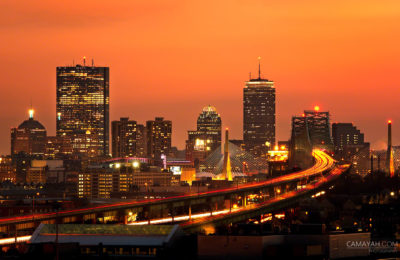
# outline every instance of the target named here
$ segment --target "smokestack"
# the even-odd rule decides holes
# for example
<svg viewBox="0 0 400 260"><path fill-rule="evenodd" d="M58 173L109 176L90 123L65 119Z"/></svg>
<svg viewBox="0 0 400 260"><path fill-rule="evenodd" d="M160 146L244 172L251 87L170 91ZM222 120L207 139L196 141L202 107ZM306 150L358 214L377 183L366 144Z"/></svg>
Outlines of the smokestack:
<svg viewBox="0 0 400 260"><path fill-rule="evenodd" d="M389 175L391 177L395 176L394 175L394 163L392 145L392 121L390 120L388 120L388 142L387 146L386 163L386 171Z"/></svg>

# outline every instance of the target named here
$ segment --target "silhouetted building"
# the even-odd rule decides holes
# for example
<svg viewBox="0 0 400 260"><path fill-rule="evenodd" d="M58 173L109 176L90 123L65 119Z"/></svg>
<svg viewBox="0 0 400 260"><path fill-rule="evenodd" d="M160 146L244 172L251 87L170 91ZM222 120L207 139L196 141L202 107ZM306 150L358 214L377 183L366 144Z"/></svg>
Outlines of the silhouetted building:
<svg viewBox="0 0 400 260"><path fill-rule="evenodd" d="M351 123L332 123L332 136L334 144L334 148L335 158L338 160L342 160L351 161L353 165L352 171L358 174L367 174L370 170L370 144L364 141L364 134Z"/></svg>
<svg viewBox="0 0 400 260"><path fill-rule="evenodd" d="M46 138L47 134L45 129L43 125L39 122L33 118L33 110L30 110L30 114L29 119L20 124L17 128L11 128L11 155L14 157L17 153L23 152L30 156L37 157L42 157L45 153Z"/></svg>
<svg viewBox="0 0 400 260"><path fill-rule="evenodd" d="M196 162L196 165L200 162L204 160L209 154L221 145L221 117L217 112L215 108L209 105L203 108L202 112L199 116L197 120L197 130L193 131L188 131L188 139L186 142L186 159L191 161Z"/></svg>
<svg viewBox="0 0 400 260"><path fill-rule="evenodd" d="M131 157L136 156L136 139L137 131L136 127L137 125L136 121L131 120L127 117L128 118L122 118L118 121L112 121L112 157Z"/></svg>
<svg viewBox="0 0 400 260"><path fill-rule="evenodd" d="M259 66L259 71L258 78L249 80L243 90L243 140L245 144L246 150L258 157L262 157L266 156L266 152L275 144L275 91L274 82L267 79L261 78L260 65Z"/></svg>
<svg viewBox="0 0 400 260"><path fill-rule="evenodd" d="M148 157L152 159L156 162L161 162L161 155L168 155L171 149L172 121L165 120L161 117L156 117L155 120L150 120L146 122L147 138L147 151Z"/></svg>
<svg viewBox="0 0 400 260"><path fill-rule="evenodd" d="M74 153L82 156L91 158L109 156L109 67L104 67L86 66L84 59L84 64L68 67L57 67L57 100L56 104L57 126L57 136L64 136L70 138Z"/></svg>

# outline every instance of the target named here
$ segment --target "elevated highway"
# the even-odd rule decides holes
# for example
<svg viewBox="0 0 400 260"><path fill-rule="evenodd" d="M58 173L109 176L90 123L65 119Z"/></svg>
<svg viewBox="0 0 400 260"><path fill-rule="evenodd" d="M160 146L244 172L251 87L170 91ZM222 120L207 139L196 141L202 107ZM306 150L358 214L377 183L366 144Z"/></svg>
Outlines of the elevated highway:
<svg viewBox="0 0 400 260"><path fill-rule="evenodd" d="M321 179L325 175L337 171L338 167L330 156L319 150L313 150L313 156L315 159L315 164L310 168L305 170L274 178L261 182L245 184L240 186L221 189L198 193L192 193L183 195L157 199L150 199L138 201L130 201L77 209L48 213L24 215L12 217L0 218L0 231L8 234L13 235L19 232L23 234L32 230L41 223L55 223L56 219L58 223L104 223L110 221L120 223L127 223L130 216L139 214L148 220L148 224L152 224L151 219L170 217L172 222L180 220L174 218L185 212L189 215L196 213L196 208L198 213L206 211L213 212L226 208L226 202L229 201L230 214L232 211L232 200L238 197L246 198L247 194L262 192L269 195L277 200L276 193L283 194L294 189L300 184L307 183L316 179L317 177ZM302 196L308 191L304 190L297 193L292 196L293 198ZM270 201L268 205L272 205L274 201ZM243 215L245 211L241 212Z"/></svg>

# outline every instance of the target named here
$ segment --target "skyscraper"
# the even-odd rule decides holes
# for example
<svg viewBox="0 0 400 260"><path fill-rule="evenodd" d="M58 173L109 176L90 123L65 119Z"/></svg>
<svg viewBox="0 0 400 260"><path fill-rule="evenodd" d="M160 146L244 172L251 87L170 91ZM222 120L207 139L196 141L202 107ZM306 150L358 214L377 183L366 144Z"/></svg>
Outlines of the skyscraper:
<svg viewBox="0 0 400 260"><path fill-rule="evenodd" d="M267 79L261 78L260 62L259 65L258 78L247 81L243 91L243 140L247 151L248 151L258 157L262 157L266 155L267 150L275 144L275 91L274 82Z"/></svg>
<svg viewBox="0 0 400 260"><path fill-rule="evenodd" d="M193 131L188 131L188 139L186 142L186 159L193 161L201 161L205 159L209 154L221 145L221 118L214 107L209 105L203 108L202 112L199 116L197 120L197 130Z"/></svg>
<svg viewBox="0 0 400 260"><path fill-rule="evenodd" d="M109 152L109 67L103 67L87 66L84 59L84 64L68 67L57 67L57 100L56 104L57 126L57 136L65 136L71 139L72 147L75 154L91 157L99 157L108 156Z"/></svg>
<svg viewBox="0 0 400 260"><path fill-rule="evenodd" d="M130 120L127 118L120 118L120 121L112 121L112 157L131 157L136 156L136 137L137 131L136 127L137 125L136 121Z"/></svg>
<svg viewBox="0 0 400 260"><path fill-rule="evenodd" d="M161 117L156 117L155 120L150 120L146 122L147 138L147 153L149 158L153 159L156 163L161 161L161 155L168 155L171 149L172 121L165 120Z"/></svg>

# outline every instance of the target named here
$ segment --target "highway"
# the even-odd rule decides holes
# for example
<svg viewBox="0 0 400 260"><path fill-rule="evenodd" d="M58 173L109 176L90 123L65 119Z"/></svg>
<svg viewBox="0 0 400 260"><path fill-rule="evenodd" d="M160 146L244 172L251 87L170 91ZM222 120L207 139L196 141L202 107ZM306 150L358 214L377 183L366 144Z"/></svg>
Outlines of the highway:
<svg viewBox="0 0 400 260"><path fill-rule="evenodd" d="M150 204L158 202L189 198L204 196L212 194L222 194L239 191L276 184L284 183L291 181L305 178L320 174L325 171L330 170L328 175L322 176L315 184L308 184L304 187L298 190L288 192L272 198L260 203L238 208L225 209L212 212L197 213L191 215L177 216L165 218L157 219L153 219L149 221L137 221L129 224L133 225L157 224L166 223L174 221L181 222L181 227L189 227L199 225L206 223L210 223L219 219L228 218L235 215L257 210L289 198L292 198L313 190L325 183L330 181L341 174L348 169L349 165L335 167L335 160L321 150L314 150L313 155L315 159L315 163L311 168L301 171L278 177L262 182L246 184L238 187L216 190L205 192L188 194L180 196L158 199L119 203L95 207L71 210L58 212L58 216L65 214L85 212L101 208L106 209L118 206L130 206L140 204ZM34 215L29 215L10 218L4 218L0 219L0 223L6 223L29 219L30 221ZM0 245L15 243L16 238L5 238L0 240ZM49 213L45 214L34 214L35 222L42 217L54 216L57 213ZM17 237L17 242L23 242L28 240L30 236Z"/></svg>
<svg viewBox="0 0 400 260"><path fill-rule="evenodd" d="M114 210L123 208L138 207L168 203L178 202L195 198L202 198L241 192L243 192L257 188L274 185L283 184L290 181L298 180L319 174L333 167L335 163L334 159L321 150L314 149L312 154L315 159L315 163L311 168L301 171L273 178L266 181L254 183L244 184L237 187L233 187L221 189L198 193L194 193L164 198L122 202L97 206L77 209L59 211L58 213L54 212L48 213L34 214L12 217L8 217L0 218L0 225L5 224L28 222L33 220L38 221L50 219L57 217L61 217L72 216L82 214L90 214L96 212L101 212Z"/></svg>

